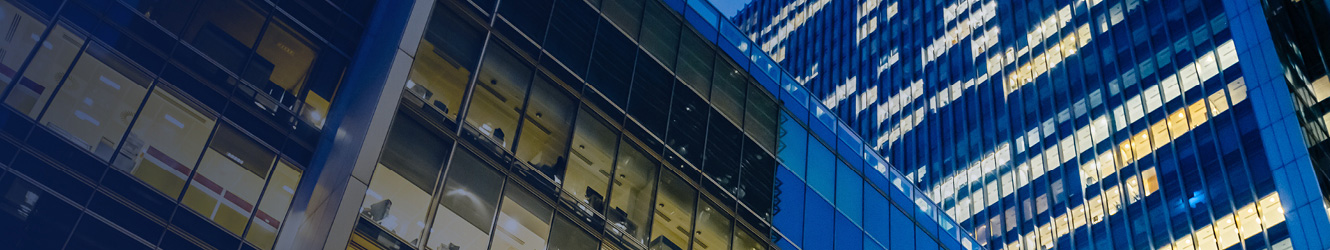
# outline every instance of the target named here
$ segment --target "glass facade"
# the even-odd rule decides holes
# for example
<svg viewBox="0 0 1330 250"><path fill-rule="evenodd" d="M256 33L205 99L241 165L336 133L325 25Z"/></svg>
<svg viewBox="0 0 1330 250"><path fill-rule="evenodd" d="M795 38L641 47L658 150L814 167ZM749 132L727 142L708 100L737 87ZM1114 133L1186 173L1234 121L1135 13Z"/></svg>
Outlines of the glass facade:
<svg viewBox="0 0 1330 250"><path fill-rule="evenodd" d="M8 31L0 43L0 94L4 99L1 137L0 208L6 233L0 243L16 249L273 249L293 198L311 164L322 128L343 83L342 75L357 47L372 1L276 1L220 0L210 1L0 0L0 19Z"/></svg>
<svg viewBox="0 0 1330 250"><path fill-rule="evenodd" d="M393 1L311 0L0 0L0 20L10 28L0 41L0 162L0 227L9 228L0 243L20 249L382 249L972 249L980 245L927 196L817 101L704 0L437 0Z"/></svg>
<svg viewBox="0 0 1330 250"><path fill-rule="evenodd" d="M882 155L916 184L984 248L1003 249L1326 249L1330 220L1326 214L1325 127L1320 104L1325 72L1324 18L1327 14L1325 1L1111 0L1026 1L1008 0L900 1L758 0L734 16L738 29L732 36L752 40L755 63L771 62L790 73L790 85L806 87L808 102L827 106L829 115L845 120L850 133L869 138L870 152Z"/></svg>
<svg viewBox="0 0 1330 250"><path fill-rule="evenodd" d="M864 154L863 142L836 140L836 133L823 136L811 130L807 103L785 103L768 71L758 71L736 45L717 39L717 27L723 22L705 2L614 0L559 0L528 2L439 1L433 5L404 84L401 97L383 150L368 182L348 247L355 249L715 249L966 249L974 243L901 175L887 169L883 159ZM708 18L697 19L699 9L711 11Z"/></svg>

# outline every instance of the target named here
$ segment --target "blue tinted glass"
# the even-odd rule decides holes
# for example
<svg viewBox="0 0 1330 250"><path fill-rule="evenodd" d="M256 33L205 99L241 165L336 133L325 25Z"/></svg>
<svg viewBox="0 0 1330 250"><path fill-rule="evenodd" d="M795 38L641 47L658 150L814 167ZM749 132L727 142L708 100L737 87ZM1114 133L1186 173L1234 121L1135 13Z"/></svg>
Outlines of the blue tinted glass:
<svg viewBox="0 0 1330 250"><path fill-rule="evenodd" d="M776 212L772 215L772 222L773 226L780 230L787 238L797 244L802 243L804 221L805 191L807 188L803 182L790 171L782 168L777 171L776 178L779 184L776 187L778 191L775 198L778 200Z"/></svg>
<svg viewBox="0 0 1330 250"><path fill-rule="evenodd" d="M863 232L845 217L837 215L835 222L836 225L834 249L862 249Z"/></svg>
<svg viewBox="0 0 1330 250"><path fill-rule="evenodd" d="M810 138L809 148L807 181L814 190L829 198L834 197L834 188L836 164L839 162L829 150L820 144L815 142Z"/></svg>
<svg viewBox="0 0 1330 250"><path fill-rule="evenodd" d="M857 223L861 222L863 217L863 179L857 174L849 169L843 164L837 164L836 196L836 206L851 220Z"/></svg>
<svg viewBox="0 0 1330 250"><path fill-rule="evenodd" d="M916 239L916 248L913 249L926 250L936 250L939 248L938 243L926 234L922 233L915 233ZM917 228L914 230L922 230L924 229Z"/></svg>
<svg viewBox="0 0 1330 250"><path fill-rule="evenodd" d="M782 114L784 118L781 126L780 141L777 150L777 155L785 166L789 168L796 175L800 177L805 177L806 168L808 136L806 130L795 121Z"/></svg>
<svg viewBox="0 0 1330 250"><path fill-rule="evenodd" d="M873 239L869 237L871 236L865 234L863 237L863 249L866 250L886 250L884 247L873 241Z"/></svg>
<svg viewBox="0 0 1330 250"><path fill-rule="evenodd" d="M891 206L887 199L870 186L864 186L865 193L864 200L866 209L863 215L863 226L865 231L869 234L880 239L888 239L891 233L890 224L890 211L887 211Z"/></svg>
<svg viewBox="0 0 1330 250"><path fill-rule="evenodd" d="M889 222L891 226L890 249L914 249L915 246L914 241L914 234L917 230L912 221L906 218L904 213L894 207L889 207L886 212L890 213L891 217Z"/></svg>
<svg viewBox="0 0 1330 250"><path fill-rule="evenodd" d="M805 229L803 249L832 249L833 235L833 216L836 214L831 205L813 192L807 192L805 203L807 207L805 212Z"/></svg>

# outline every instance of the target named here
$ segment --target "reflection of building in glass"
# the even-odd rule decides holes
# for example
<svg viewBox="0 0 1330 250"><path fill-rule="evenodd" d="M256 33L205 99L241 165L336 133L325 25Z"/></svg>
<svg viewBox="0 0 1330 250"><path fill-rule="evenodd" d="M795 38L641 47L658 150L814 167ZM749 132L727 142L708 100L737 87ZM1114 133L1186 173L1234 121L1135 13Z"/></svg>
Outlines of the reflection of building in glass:
<svg viewBox="0 0 1330 250"><path fill-rule="evenodd" d="M0 205L1 244L19 249L514 249L974 249L978 244L916 187L834 117L775 65L705 1L657 0L437 0L394 1L294 0L0 0L0 24L8 28L0 43Z"/></svg>
<svg viewBox="0 0 1330 250"><path fill-rule="evenodd" d="M759 0L747 6L734 18L740 29L731 36L753 39L753 47L771 55L773 62L794 75L788 82L809 88L809 101L829 106L831 115L843 119L879 153L890 160L983 246L993 249L1324 249L1330 246L1330 218L1326 214L1330 184L1324 99L1330 97L1327 77L1326 1L1098 0L1056 1L977 0L917 1L879 0L841 1L801 0Z"/></svg>

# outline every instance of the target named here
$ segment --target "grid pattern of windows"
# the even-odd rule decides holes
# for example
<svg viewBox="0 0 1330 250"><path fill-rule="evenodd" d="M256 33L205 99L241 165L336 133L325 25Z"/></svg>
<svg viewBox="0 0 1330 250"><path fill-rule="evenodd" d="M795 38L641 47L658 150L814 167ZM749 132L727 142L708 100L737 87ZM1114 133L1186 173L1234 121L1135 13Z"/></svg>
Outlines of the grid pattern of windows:
<svg viewBox="0 0 1330 250"><path fill-rule="evenodd" d="M1325 16L1324 2L1279 1L1264 7L1260 1L1160 0L1017 1L1013 0L898 1L801 1L759 0L738 13L735 24L764 52L795 75L793 80L809 89L811 100L832 108L829 112L845 121L905 173L983 246L993 249L1137 249L1324 248L1324 238L1299 231L1325 232L1327 223L1323 194L1303 194L1326 182L1318 144L1325 133L1319 116L1316 82L1325 70L1319 51L1324 45L1309 14ZM1292 123L1302 119L1308 145L1299 144L1296 135L1286 136ZM1283 46L1284 71L1272 60L1274 48ZM1280 75L1291 76L1295 99L1289 99ZM1283 223L1287 212L1309 219ZM1271 35L1291 42L1271 46ZM1269 24L1261 16L1264 8L1275 17ZM1314 167L1300 146L1311 147ZM1295 119L1289 104L1301 112ZM1316 180L1285 176L1318 176Z"/></svg>
<svg viewBox="0 0 1330 250"><path fill-rule="evenodd" d="M4 101L0 179L0 216L10 232L0 242L18 249L272 249L313 151L352 52L374 1L276 1L220 0L214 1L0 0L0 21L8 31L0 43L0 95Z"/></svg>
<svg viewBox="0 0 1330 250"><path fill-rule="evenodd" d="M500 1L492 10L472 1L437 1L417 51L386 145L371 177L349 245L353 248L446 249L843 249L902 247L913 249L966 249L957 227L901 175L888 171L882 159L863 155L864 143L812 132L806 103L781 105L770 93L777 88L762 83L780 70L757 68L730 43L715 45L718 17L689 19L712 7L704 2L609 0L598 2L559 0L533 3ZM823 114L814 126L823 130L835 119Z"/></svg>

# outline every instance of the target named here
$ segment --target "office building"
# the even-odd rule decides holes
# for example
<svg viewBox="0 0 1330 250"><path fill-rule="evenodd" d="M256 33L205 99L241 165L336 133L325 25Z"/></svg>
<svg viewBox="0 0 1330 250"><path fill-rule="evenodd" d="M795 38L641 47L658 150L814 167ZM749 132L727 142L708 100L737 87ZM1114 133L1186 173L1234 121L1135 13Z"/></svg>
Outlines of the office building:
<svg viewBox="0 0 1330 250"><path fill-rule="evenodd" d="M810 96L705 1L666 0L4 0L0 2L0 24L8 28L0 42L0 99L0 215L0 248L31 249L709 249L973 249L979 245L925 195Z"/></svg>
<svg viewBox="0 0 1330 250"><path fill-rule="evenodd" d="M1326 1L1133 0L979 0L899 1L757 0L734 17L744 35L812 92L812 96L841 118L934 200L986 249L1325 249L1330 246L1330 219L1326 213L1330 184L1325 144L1327 132L1323 100L1330 95L1330 81L1326 81Z"/></svg>

